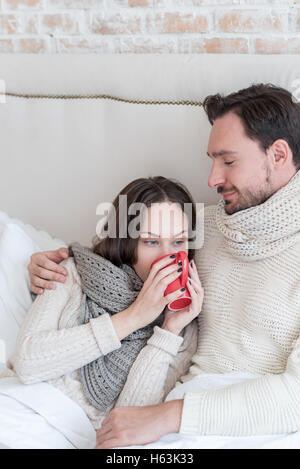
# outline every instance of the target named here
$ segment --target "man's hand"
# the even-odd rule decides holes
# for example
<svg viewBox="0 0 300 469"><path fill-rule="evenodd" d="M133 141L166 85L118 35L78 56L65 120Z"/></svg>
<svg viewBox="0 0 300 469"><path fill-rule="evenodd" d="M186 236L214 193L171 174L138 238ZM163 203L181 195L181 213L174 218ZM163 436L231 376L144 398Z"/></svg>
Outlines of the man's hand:
<svg viewBox="0 0 300 469"><path fill-rule="evenodd" d="M68 248L61 248L55 251L38 252L32 255L30 264L27 266L30 276L30 285L31 291L37 294L42 294L45 289L54 289L56 288L55 284L50 282L51 281L64 282L68 273L66 269L58 265L61 261L68 258Z"/></svg>
<svg viewBox="0 0 300 469"><path fill-rule="evenodd" d="M101 427L97 432L97 438L96 449L104 449L128 446L137 445L142 445L156 441L164 435L168 433L179 432L183 404L183 400L176 400L157 405L141 407L119 407L112 410L104 420Z"/></svg>

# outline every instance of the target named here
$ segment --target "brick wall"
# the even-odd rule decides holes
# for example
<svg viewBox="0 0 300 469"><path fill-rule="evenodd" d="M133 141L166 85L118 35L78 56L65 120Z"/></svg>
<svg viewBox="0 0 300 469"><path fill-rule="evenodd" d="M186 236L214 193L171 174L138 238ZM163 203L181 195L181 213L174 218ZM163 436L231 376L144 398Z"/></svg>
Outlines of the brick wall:
<svg viewBox="0 0 300 469"><path fill-rule="evenodd" d="M68 0L0 0L0 53L157 53L268 53L300 53L300 0Z"/></svg>

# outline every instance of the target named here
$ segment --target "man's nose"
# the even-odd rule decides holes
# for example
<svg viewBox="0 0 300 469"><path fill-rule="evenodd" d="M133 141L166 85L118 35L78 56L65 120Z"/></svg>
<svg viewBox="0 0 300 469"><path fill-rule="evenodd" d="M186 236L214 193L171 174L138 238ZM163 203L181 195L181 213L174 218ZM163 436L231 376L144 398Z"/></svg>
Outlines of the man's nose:
<svg viewBox="0 0 300 469"><path fill-rule="evenodd" d="M225 178L222 170L215 165L214 165L211 171L210 175L208 179L208 186L212 188L219 187L217 186L225 185Z"/></svg>

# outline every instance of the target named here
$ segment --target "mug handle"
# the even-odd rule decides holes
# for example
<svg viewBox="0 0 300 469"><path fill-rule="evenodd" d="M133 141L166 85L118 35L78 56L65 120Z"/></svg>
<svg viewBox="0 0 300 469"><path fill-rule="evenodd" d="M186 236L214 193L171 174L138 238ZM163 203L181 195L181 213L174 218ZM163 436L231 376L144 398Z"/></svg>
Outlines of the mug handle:
<svg viewBox="0 0 300 469"><path fill-rule="evenodd" d="M187 255L185 252L186 251L179 251L177 261L182 261L182 274L180 277L181 285L182 287L186 286L186 285L188 278L189 263Z"/></svg>

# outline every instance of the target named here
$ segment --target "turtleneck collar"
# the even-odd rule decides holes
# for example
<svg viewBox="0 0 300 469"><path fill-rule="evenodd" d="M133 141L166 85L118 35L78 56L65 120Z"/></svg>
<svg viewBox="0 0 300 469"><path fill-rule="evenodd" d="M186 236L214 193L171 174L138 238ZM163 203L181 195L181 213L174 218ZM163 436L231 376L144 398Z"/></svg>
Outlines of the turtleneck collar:
<svg viewBox="0 0 300 469"><path fill-rule="evenodd" d="M249 261L261 259L275 255L294 245L300 241L300 169L288 183L274 194L264 203L235 213L231 215L226 214L224 200L220 201L216 209L216 223L219 230L224 236L226 241L227 247L234 256Z"/></svg>

